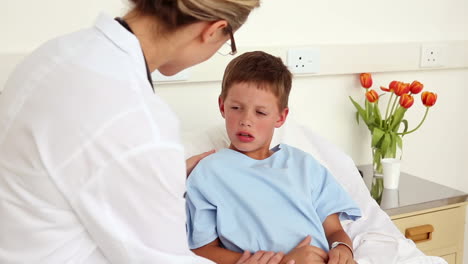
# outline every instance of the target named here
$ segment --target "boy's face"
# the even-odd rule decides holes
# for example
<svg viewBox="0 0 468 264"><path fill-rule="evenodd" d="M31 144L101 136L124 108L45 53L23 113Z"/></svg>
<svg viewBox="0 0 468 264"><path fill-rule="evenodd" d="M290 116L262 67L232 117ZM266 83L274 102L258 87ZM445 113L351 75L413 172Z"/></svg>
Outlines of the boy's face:
<svg viewBox="0 0 468 264"><path fill-rule="evenodd" d="M225 120L227 132L231 142L230 148L238 151L254 159L264 159L270 156L270 144L274 133L274 129L279 127L285 122L288 112L287 108L280 111L277 98L271 91L259 89L255 83L236 83L231 86L225 100L219 98L219 106L221 113Z"/></svg>

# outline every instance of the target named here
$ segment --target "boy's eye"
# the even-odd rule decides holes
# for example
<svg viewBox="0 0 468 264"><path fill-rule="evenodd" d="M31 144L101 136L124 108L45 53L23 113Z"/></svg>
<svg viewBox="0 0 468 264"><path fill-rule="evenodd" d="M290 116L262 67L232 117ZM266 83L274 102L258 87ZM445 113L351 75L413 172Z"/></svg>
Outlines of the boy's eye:
<svg viewBox="0 0 468 264"><path fill-rule="evenodd" d="M261 111L257 111L257 114L264 115L266 115L266 113Z"/></svg>
<svg viewBox="0 0 468 264"><path fill-rule="evenodd" d="M237 106L231 106L231 109L236 110L240 108Z"/></svg>

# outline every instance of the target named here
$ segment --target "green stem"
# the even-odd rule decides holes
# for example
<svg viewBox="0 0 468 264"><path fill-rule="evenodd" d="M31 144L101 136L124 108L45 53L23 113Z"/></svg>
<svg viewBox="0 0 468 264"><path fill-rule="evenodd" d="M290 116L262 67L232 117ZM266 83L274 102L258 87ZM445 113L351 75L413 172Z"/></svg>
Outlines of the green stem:
<svg viewBox="0 0 468 264"><path fill-rule="evenodd" d="M390 107L390 103L393 97L394 93L392 93L388 101L387 106L385 117L385 120L387 120L388 116L388 112Z"/></svg>
<svg viewBox="0 0 468 264"><path fill-rule="evenodd" d="M369 120L369 111L370 103L366 98L365 101L365 108L366 120Z"/></svg>
<svg viewBox="0 0 468 264"><path fill-rule="evenodd" d="M394 115L394 114L396 110L395 108L399 99L399 96L396 96L394 100L390 114L391 116Z"/></svg>
<svg viewBox="0 0 468 264"><path fill-rule="evenodd" d="M412 133L421 127L421 126L424 122L427 116L429 109L429 107L426 107L426 111L424 116L423 118L416 128L414 128L414 129L404 133L397 133L397 135L400 135L404 136L404 135Z"/></svg>
<svg viewBox="0 0 468 264"><path fill-rule="evenodd" d="M390 116L393 116L394 115L395 107L397 102L398 96L396 96L393 103L390 113ZM392 123L388 123L387 119L386 122L387 120L387 126L390 126L391 124Z"/></svg>

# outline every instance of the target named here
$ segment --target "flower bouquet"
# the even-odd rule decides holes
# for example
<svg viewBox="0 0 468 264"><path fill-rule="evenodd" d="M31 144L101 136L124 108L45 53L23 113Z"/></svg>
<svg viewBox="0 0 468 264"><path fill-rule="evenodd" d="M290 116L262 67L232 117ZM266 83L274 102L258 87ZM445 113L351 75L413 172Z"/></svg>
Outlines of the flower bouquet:
<svg viewBox="0 0 468 264"><path fill-rule="evenodd" d="M388 87L381 86L382 94L378 94L376 90L371 89L373 82L371 73L361 73L359 77L361 85L365 90L365 101L363 107L350 96L351 101L357 110L356 114L356 118L358 125L360 118L365 123L372 136L371 144L373 157L374 176L382 176L382 171L381 158L396 158L401 159L403 144L402 138L406 135L414 132L421 127L425 120L430 109L436 102L437 98L437 94L426 91L422 92L421 97L422 103L426 108L425 114L417 126L410 130L408 121L404 117L405 113L414 104L414 96L423 90L424 85L418 81L413 81L412 84L398 81L392 81ZM381 110L379 104L384 96L388 97L385 108ZM401 154L397 158L397 153Z"/></svg>

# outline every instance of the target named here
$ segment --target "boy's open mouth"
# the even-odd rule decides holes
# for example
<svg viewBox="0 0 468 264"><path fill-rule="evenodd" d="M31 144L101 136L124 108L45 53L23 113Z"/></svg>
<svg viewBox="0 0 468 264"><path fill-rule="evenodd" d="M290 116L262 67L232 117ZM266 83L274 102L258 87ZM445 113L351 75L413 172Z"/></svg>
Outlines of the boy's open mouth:
<svg viewBox="0 0 468 264"><path fill-rule="evenodd" d="M236 134L239 140L243 142L250 142L254 140L254 136L252 134L245 132L240 132Z"/></svg>
<svg viewBox="0 0 468 264"><path fill-rule="evenodd" d="M238 136L248 137L252 137L253 139L253 136L251 134L247 133L240 132L239 134L238 132Z"/></svg>

